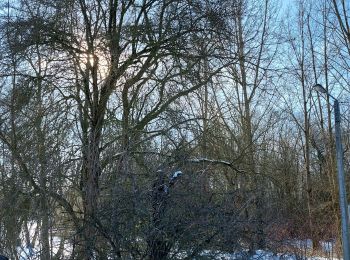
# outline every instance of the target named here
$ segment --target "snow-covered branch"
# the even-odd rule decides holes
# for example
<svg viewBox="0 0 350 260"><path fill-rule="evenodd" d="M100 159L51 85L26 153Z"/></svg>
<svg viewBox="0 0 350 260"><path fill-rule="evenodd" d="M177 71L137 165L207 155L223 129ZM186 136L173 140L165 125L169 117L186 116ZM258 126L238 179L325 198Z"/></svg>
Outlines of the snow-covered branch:
<svg viewBox="0 0 350 260"><path fill-rule="evenodd" d="M193 158L188 160L188 162L193 163L206 163L214 165L221 165L229 167L236 171L240 173L245 173L247 172L243 170L238 168L235 166L230 162L222 160L211 159L202 157L198 158Z"/></svg>

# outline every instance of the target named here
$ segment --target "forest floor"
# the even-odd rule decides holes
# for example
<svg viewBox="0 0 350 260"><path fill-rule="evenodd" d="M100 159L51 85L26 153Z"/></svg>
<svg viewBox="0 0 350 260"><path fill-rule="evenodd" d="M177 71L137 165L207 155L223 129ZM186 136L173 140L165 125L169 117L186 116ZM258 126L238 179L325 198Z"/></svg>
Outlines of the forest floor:
<svg viewBox="0 0 350 260"><path fill-rule="evenodd" d="M244 251L237 253L223 253L219 252L207 251L203 252L202 255L204 259L231 260L296 260L342 260L342 258L338 258L338 254L336 252L335 245L335 241L320 241L320 248L316 251L312 253L312 241L309 239L306 240L296 240L288 241L289 245L284 248L284 253L274 253L269 251L261 250L257 250L254 255L248 257L248 253Z"/></svg>

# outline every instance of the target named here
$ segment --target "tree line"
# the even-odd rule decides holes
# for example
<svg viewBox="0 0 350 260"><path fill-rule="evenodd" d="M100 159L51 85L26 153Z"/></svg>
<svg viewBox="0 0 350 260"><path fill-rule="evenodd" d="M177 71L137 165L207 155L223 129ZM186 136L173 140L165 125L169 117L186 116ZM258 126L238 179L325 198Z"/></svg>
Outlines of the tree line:
<svg viewBox="0 0 350 260"><path fill-rule="evenodd" d="M341 251L339 210L331 100L313 91L311 87L318 83L342 101L345 169L349 169L348 107L347 103L350 45L349 6L344 0L312 1L299 0L284 4L271 0L63 0L21 0L3 2L0 8L0 206L0 253L19 260L19 248L34 247L39 259L195 259L207 251L213 253L247 251L247 257L258 249L268 249L275 252L287 249L286 240L312 238L315 253L323 240L336 239L339 255Z"/></svg>

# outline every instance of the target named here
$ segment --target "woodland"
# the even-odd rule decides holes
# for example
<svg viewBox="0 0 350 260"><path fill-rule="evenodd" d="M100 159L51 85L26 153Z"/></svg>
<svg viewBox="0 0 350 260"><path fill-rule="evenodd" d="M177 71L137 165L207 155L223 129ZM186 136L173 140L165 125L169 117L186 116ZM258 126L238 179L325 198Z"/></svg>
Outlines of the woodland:
<svg viewBox="0 0 350 260"><path fill-rule="evenodd" d="M340 257L342 253L341 230L334 132L333 102L330 96L314 91L313 86L319 84L340 101L342 138L346 186L350 189L350 102L349 96L350 48L350 3L344 0L117 0L0 0L0 253L12 259L87 259L216 259L215 252L246 252L245 260L258 249L279 253L290 251L288 240L312 239L311 255L318 252L321 241L335 241L334 251ZM35 257L21 258L21 249L35 248ZM203 252L212 252L211 256L203 256Z"/></svg>

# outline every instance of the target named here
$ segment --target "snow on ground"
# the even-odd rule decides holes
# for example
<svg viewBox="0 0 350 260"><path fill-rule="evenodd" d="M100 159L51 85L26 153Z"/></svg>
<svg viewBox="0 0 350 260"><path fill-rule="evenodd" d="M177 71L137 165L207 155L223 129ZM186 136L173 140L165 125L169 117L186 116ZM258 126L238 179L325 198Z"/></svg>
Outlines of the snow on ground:
<svg viewBox="0 0 350 260"><path fill-rule="evenodd" d="M334 257L305 257L306 253L311 251L312 247L312 242L310 239L300 240L295 239L286 241L286 245L289 245L291 250L289 253L277 253L261 250L257 250L254 255L249 257L247 250L245 250L235 253L228 253L216 251L206 250L201 253L201 257L206 259L229 260L342 260ZM36 260L40 258L40 246L37 240L34 245L30 244L19 246L17 249L19 260ZM324 254L322 254L331 256L335 255L334 250L335 240L331 240L329 241L321 241L320 244ZM54 236L50 239L52 244L53 254L56 254L60 247L61 238ZM72 249L70 243L64 243L64 256L67 257L71 254ZM34 221L28 227L31 239L34 236L37 225ZM178 259L186 258L186 252L179 253L179 252L174 255Z"/></svg>
<svg viewBox="0 0 350 260"><path fill-rule="evenodd" d="M312 251L312 240L308 239L302 240L295 239L291 240L285 241L285 245L287 245L289 249L289 253L275 253L268 251L261 250L257 250L253 256L249 256L247 249L236 253L226 253L214 251L206 250L200 255L209 259L226 260L342 260L342 258L336 258L335 247L335 240L323 241L319 242L323 252L320 252L321 256L306 257L306 255ZM328 256L330 257L323 257Z"/></svg>
<svg viewBox="0 0 350 260"><path fill-rule="evenodd" d="M35 260L40 259L41 246L37 237L37 231L38 225L36 221L31 221L27 223L27 231L23 230L20 234L20 239L21 243L17 248L18 260ZM70 256L73 249L71 244L67 241L61 241L61 238L57 236L50 236L49 237L52 253L54 256L61 248L63 256L67 258ZM28 242L25 235L28 235L30 241ZM62 246L61 242L64 242ZM25 233L28 232L28 234Z"/></svg>
<svg viewBox="0 0 350 260"><path fill-rule="evenodd" d="M248 257L246 252L236 253L232 254L224 253L218 253L210 252L208 251L203 253L202 256L207 256L208 258L220 260L248 260L246 259L253 260L306 260L342 260L337 258L315 257L310 257L306 258L298 256L291 254L280 254L282 253L277 254L270 252L262 250L257 250L253 256L249 257Z"/></svg>
<svg viewBox="0 0 350 260"><path fill-rule="evenodd" d="M277 254L270 252L261 250L257 250L253 256L249 257L247 256L246 252L236 253L232 254L226 253L215 252L207 250L202 253L202 257L207 257L208 259L225 260L331 260L342 260L337 258L317 257L308 257L308 258L292 255L294 254L280 254L282 253ZM19 259L22 260L34 260L39 259L39 255L36 254L35 250L33 251L25 249L20 252Z"/></svg>

